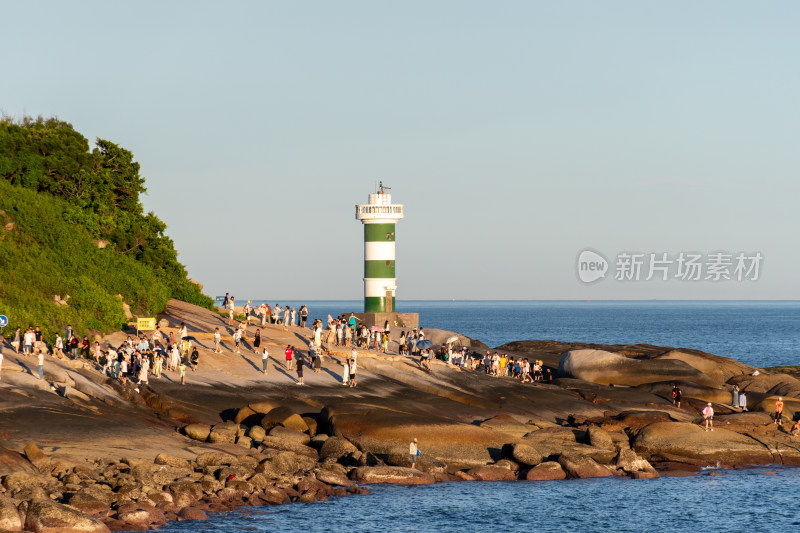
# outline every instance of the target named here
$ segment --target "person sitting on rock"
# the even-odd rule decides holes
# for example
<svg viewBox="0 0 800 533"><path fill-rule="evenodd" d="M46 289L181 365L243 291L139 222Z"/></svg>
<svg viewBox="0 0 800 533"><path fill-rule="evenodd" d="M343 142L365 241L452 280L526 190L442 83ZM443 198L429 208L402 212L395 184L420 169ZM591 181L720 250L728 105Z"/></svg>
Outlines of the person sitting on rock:
<svg viewBox="0 0 800 533"><path fill-rule="evenodd" d="M790 432L792 437L796 438L799 433L800 435L800 420L796 421L795 421L792 427Z"/></svg>
<svg viewBox="0 0 800 533"><path fill-rule="evenodd" d="M713 419L714 411L711 402L708 402L706 407L703 409L702 413L704 417L705 423L705 431L713 431Z"/></svg>

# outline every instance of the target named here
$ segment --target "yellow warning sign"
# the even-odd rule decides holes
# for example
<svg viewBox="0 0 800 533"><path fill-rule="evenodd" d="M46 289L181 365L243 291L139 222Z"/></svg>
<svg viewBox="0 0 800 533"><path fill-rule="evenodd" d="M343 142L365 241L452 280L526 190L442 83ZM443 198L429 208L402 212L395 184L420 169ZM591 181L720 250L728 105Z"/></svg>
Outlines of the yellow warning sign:
<svg viewBox="0 0 800 533"><path fill-rule="evenodd" d="M155 318L137 318L137 330L155 330Z"/></svg>

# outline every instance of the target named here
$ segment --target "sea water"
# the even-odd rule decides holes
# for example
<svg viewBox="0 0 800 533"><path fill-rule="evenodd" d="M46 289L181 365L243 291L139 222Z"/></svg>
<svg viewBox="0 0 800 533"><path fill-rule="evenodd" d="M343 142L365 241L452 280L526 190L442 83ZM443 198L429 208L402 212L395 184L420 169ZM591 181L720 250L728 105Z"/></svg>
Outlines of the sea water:
<svg viewBox="0 0 800 533"><path fill-rule="evenodd" d="M550 340L607 344L647 344L696 349L733 359L757 367L800 365L800 302L796 301L430 301L401 301L396 304L398 312L419 312L421 327L451 330L479 340L492 347L519 340ZM308 305L310 321L318 317L325 323L328 313L335 317L341 313L363 311L363 301L269 301L270 305L290 306L298 310L302 304ZM258 305L264 300L256 300L253 305Z"/></svg>
<svg viewBox="0 0 800 533"><path fill-rule="evenodd" d="M542 532L671 532L788 532L800 530L800 518L796 506L796 495L800 490L800 468L759 468L721 471L722 475L709 475L710 470L691 477L664 477L652 480L616 478L530 482L453 482L423 486L371 486L372 495L347 496L326 502L250 508L212 515L208 521L176 523L159 530L163 532L237 532L242 531L322 533L435 532L456 533Z"/></svg>
<svg viewBox="0 0 800 533"><path fill-rule="evenodd" d="M664 477L653 480L614 478L536 482L454 482L425 486L371 486L372 495L335 498L330 501L249 508L211 515L208 521L175 523L159 531L168 532L300 531L305 533L340 532L416 532L493 533L509 531L580 532L675 532L740 531L745 532L800 531L800 515L795 506L800 487L800 468L760 467L750 469L718 471L724 475L709 475L714 469L689 477ZM800 364L800 302L675 302L399 301L398 311L419 312L422 327L452 330L480 340L493 347L515 340L541 339L616 344L642 343L699 349L759 367ZM307 303L311 319L360 310L360 301L269 302L296 307Z"/></svg>

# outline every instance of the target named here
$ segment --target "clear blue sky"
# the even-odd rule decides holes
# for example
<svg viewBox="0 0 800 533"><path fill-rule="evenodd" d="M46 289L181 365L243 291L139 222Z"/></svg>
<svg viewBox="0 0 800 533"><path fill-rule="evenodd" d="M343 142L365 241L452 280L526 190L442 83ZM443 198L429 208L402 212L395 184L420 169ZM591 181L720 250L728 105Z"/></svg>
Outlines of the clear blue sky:
<svg viewBox="0 0 800 533"><path fill-rule="evenodd" d="M453 1L165 2L1 2L0 110L8 115L54 115L69 122L90 139L107 138L133 151L148 182L145 204L167 223L183 263L213 296L227 291L248 298L360 299L362 295L363 243L352 205L364 202L377 180L383 180L408 213L397 229L399 299L800 298L799 208L800 3L794 2ZM764 260L758 282L578 282L575 263L579 251L589 246L610 258L621 252L762 252Z"/></svg>

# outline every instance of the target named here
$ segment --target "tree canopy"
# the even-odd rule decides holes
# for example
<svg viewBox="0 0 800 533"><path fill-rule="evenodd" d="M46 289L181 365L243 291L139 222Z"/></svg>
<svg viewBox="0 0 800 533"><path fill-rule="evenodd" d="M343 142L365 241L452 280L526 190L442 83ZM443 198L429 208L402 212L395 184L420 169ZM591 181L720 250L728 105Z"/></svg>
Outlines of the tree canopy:
<svg viewBox="0 0 800 533"><path fill-rule="evenodd" d="M197 286L188 280L186 269L178 260L173 242L165 233L167 225L151 212L145 213L139 196L146 191L144 178L132 152L108 140L98 138L91 150L87 139L68 123L55 118L35 118L26 117L18 121L8 118L0 118L0 177L14 185L64 199L69 205L71 222L83 226L96 238L108 241L118 252L129 256L153 269L173 290L172 296L208 307L214 303L211 299L203 295Z"/></svg>

